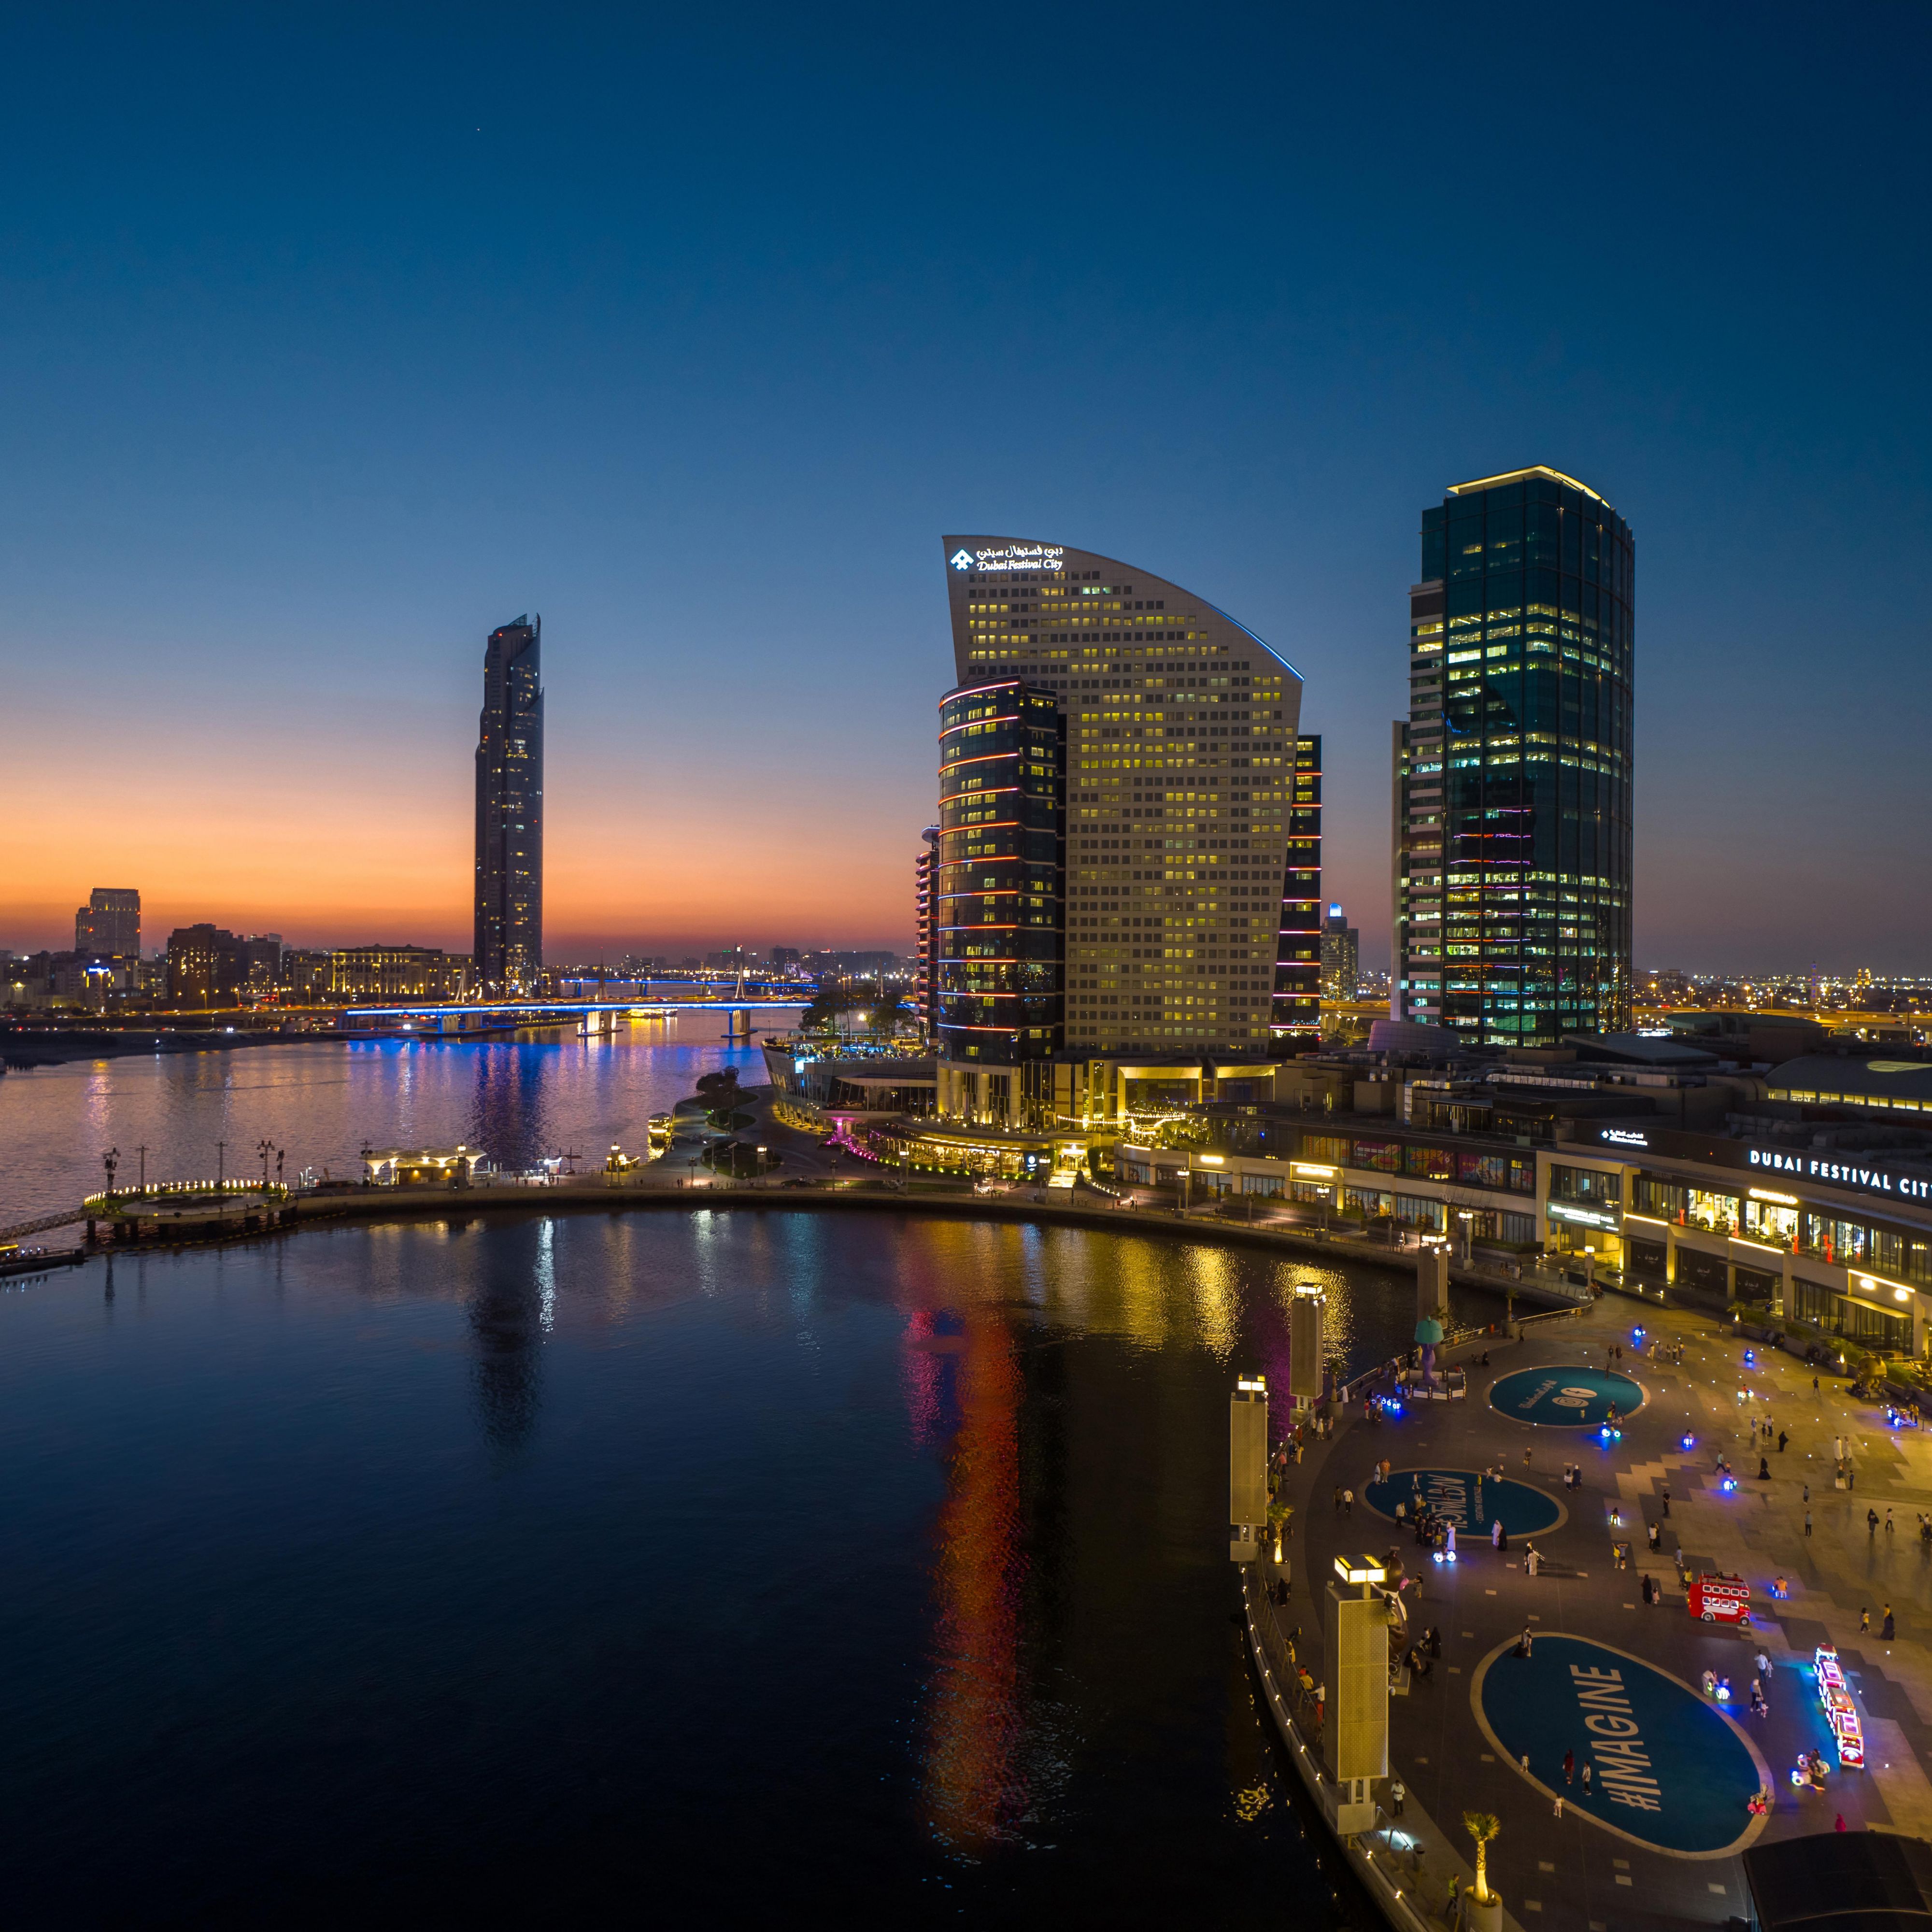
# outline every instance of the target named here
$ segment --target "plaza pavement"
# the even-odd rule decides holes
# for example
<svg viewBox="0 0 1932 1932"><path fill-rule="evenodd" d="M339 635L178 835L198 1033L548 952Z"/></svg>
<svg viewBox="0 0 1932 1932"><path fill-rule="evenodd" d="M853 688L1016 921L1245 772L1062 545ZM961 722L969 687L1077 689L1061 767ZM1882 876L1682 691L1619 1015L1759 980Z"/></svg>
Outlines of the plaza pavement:
<svg viewBox="0 0 1932 1932"><path fill-rule="evenodd" d="M1466 1809L1494 1811L1503 1826L1489 1864L1513 1921L1591 1932L1724 1922L1749 1909L1737 1857L1691 1858L1635 1845L1570 1807L1558 1822L1550 1792L1564 1788L1559 1765L1532 1765L1531 1778L1498 1756L1472 1708L1471 1682L1482 1660L1523 1629L1572 1634L1632 1652L1694 1687L1707 1667L1732 1680L1738 1723L1774 1774L1767 1837L1869 1826L1932 1838L1932 1551L1918 1538L1918 1512L1932 1510L1932 1431L1890 1432L1877 1410L1782 1353L1758 1346L1755 1369L1713 1317L1609 1294L1580 1318L1532 1325L1526 1340L1492 1346L1489 1370L1472 1368L1466 1401L1412 1406L1404 1416L1370 1426L1356 1413L1288 1472L1281 1494L1296 1507L1287 1547L1294 1582L1282 1626L1299 1625L1301 1654L1319 1680L1322 1596L1336 1552L1397 1550L1422 1580L1412 1628L1439 1627L1444 1646L1432 1678L1390 1700L1390 1766L1409 1792L1402 1827L1426 1848L1418 1889L1439 1902L1454 1868L1466 1880L1473 1861L1460 1820ZM1496 1463L1562 1501L1568 1520L1534 1540L1546 1563L1539 1578L1523 1574L1520 1538L1505 1556L1466 1535L1457 1564L1441 1565L1360 1499L1378 1458L1396 1466L1484 1468ZM1574 1363L1603 1370L1612 1343L1627 1349L1618 1370L1644 1384L1648 1400L1607 1447L1592 1432L1521 1423L1490 1406L1489 1386L1516 1370ZM1836 1643L1864 1718L1868 1769L1831 1772L1825 1792L1799 1794L1786 1777L1798 1751L1826 1739L1808 1667L1816 1644ZM1754 1625L1746 1633L1690 1618L1673 1557L1681 1551L1689 1573L1714 1569L1742 1574L1752 1586ZM1790 1439L1762 1482L1748 1418L1767 1412ZM1756 1720L1748 1710L1753 1654L1762 1646L1774 1665L1769 1716ZM1630 1341L1640 1321L1652 1340L1685 1344L1682 1367L1640 1358ZM1851 1438L1853 1487L1833 1487L1834 1436ZM1865 1511L1890 1507L1894 1532L1868 1536ZM1331 1492L1340 1484L1356 1492L1352 1516L1335 1514ZM1634 1568L1614 1568L1613 1534L1634 1546ZM1724 1493L1713 1466L1728 1453L1738 1486ZM1663 1602L1646 1606L1640 1586L1646 1571L1661 1582ZM1564 1462L1582 1463L1582 1488L1562 1488ZM1894 1642L1878 1637L1887 1602L1897 1618ZM1662 1549L1648 1551L1646 1526L1661 1520ZM1790 1599L1773 1602L1768 1584L1781 1573ZM1802 1533L1807 1481L1814 1533ZM1607 1526L1613 1502L1622 1508L1622 1531Z"/></svg>

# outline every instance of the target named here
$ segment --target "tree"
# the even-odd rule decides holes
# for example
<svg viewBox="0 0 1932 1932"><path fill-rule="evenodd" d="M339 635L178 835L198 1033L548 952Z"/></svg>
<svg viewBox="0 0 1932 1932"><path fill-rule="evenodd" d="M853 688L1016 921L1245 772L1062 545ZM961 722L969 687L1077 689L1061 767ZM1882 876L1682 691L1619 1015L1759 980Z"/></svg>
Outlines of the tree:
<svg viewBox="0 0 1932 1932"><path fill-rule="evenodd" d="M800 1017L800 1025L801 1031L830 1030L836 1026L838 1016L850 1003L844 989L832 984L822 984L816 989L812 1000Z"/></svg>
<svg viewBox="0 0 1932 1932"><path fill-rule="evenodd" d="M712 1112L728 1112L744 1098L738 1084L738 1076L736 1066L729 1066L700 1076L694 1084L698 1096Z"/></svg>
<svg viewBox="0 0 1932 1932"><path fill-rule="evenodd" d="M1493 1814L1478 1812L1465 1812L1462 1822L1476 1846L1476 1864L1474 1894L1478 1903L1487 1904L1492 1898L1486 1879L1486 1846L1499 1834L1500 1822Z"/></svg>

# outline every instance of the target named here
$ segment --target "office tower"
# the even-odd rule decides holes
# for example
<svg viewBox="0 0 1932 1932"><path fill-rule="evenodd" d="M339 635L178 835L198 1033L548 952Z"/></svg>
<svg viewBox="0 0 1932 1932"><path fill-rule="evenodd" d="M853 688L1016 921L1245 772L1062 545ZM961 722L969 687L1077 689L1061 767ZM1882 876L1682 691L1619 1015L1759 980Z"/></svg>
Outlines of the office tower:
<svg viewBox="0 0 1932 1932"><path fill-rule="evenodd" d="M1318 1045L1320 1038L1321 956L1322 743L1319 734L1298 736L1293 802L1288 838L1286 869L1282 890L1270 1028L1271 1044L1277 1058Z"/></svg>
<svg viewBox="0 0 1932 1932"><path fill-rule="evenodd" d="M484 694L476 754L476 884L474 961L478 984L487 998L536 992L542 962L542 816L544 704L540 664L541 621L520 618L490 633L486 648Z"/></svg>
<svg viewBox="0 0 1932 1932"><path fill-rule="evenodd" d="M1394 727L1392 752L1395 1016L1453 1028L1472 1043L1553 1046L1570 1032L1622 1030L1630 1025L1634 544L1629 527L1594 490L1540 466L1457 485L1422 515L1422 580L1411 589L1410 714Z"/></svg>
<svg viewBox="0 0 1932 1932"><path fill-rule="evenodd" d="M1008 676L964 683L941 700L937 892L940 946L937 1016L939 1105L941 1112L998 1121L1031 1120L1042 1111L1048 1084L1044 1076L1062 1037L1061 809L1066 757L1065 724L1053 692Z"/></svg>
<svg viewBox="0 0 1932 1932"><path fill-rule="evenodd" d="M915 916L916 941L914 1008L924 1035L929 1042L937 1038L936 992L938 982L938 968L939 926L937 900L940 826L933 824L922 832L922 847L915 862Z"/></svg>
<svg viewBox="0 0 1932 1932"><path fill-rule="evenodd" d="M1348 923L1341 903L1330 903L1321 941L1322 992L1326 999L1347 1002L1356 999L1359 986L1359 930Z"/></svg>
<svg viewBox="0 0 1932 1932"><path fill-rule="evenodd" d="M282 948L280 935L274 934L250 934L238 941L239 987L254 997L273 992L280 982Z"/></svg>
<svg viewBox="0 0 1932 1932"><path fill-rule="evenodd" d="M1318 1034L1319 741L1309 741L1307 831L1296 830L1300 678L1293 668L1238 622L1183 587L1114 560L1057 545L994 537L948 537L944 545L958 688L944 704L961 737L942 765L940 1008L942 1111L992 1112L950 1106L946 1072L955 1052L978 1043L948 1018L969 996L1006 1001L996 1032L1029 1054L1081 1054L1233 1052L1260 1058L1283 1054ZM1059 904L1041 877L1023 882L1062 922L1064 986L1049 984L1044 959L1030 959L1028 988L983 986L985 910L973 868L948 841L970 828L948 814L966 809L947 773L972 768L968 726L1042 734L1040 700L1050 700L1064 738ZM964 718L968 693L998 692L1012 724ZM1024 1000L1040 1003L1020 1020Z"/></svg>
<svg viewBox="0 0 1932 1932"><path fill-rule="evenodd" d="M138 890L93 888L88 905L76 912L76 952L90 956L140 957L140 902Z"/></svg>

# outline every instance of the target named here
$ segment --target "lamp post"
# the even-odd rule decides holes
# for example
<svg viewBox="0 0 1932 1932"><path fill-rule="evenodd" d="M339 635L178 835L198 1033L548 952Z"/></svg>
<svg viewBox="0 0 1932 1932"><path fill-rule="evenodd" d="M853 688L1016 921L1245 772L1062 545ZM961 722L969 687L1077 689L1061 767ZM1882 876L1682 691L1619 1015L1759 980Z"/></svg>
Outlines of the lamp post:
<svg viewBox="0 0 1932 1932"><path fill-rule="evenodd" d="M1471 1264L1472 1230L1474 1215L1472 1210L1458 1210L1458 1219L1462 1225L1462 1258L1466 1267Z"/></svg>
<svg viewBox="0 0 1932 1932"><path fill-rule="evenodd" d="M218 1205L225 1191L225 1140L218 1140Z"/></svg>
<svg viewBox="0 0 1932 1932"><path fill-rule="evenodd" d="M265 1137L258 1143L257 1151L261 1158L262 1173L262 1186L266 1193L268 1186L268 1165L269 1156L275 1151L274 1144Z"/></svg>
<svg viewBox="0 0 1932 1932"><path fill-rule="evenodd" d="M145 1144L142 1144L136 1148L140 1160L139 1178L139 1192L143 1198L146 1193L145 1173L145 1163L147 1149Z"/></svg>

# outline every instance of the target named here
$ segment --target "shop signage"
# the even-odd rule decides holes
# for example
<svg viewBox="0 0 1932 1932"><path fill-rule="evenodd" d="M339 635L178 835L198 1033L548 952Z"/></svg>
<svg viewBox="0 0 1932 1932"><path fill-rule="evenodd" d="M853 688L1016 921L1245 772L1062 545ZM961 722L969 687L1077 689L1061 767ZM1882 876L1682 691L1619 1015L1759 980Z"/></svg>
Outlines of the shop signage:
<svg viewBox="0 0 1932 1932"><path fill-rule="evenodd" d="M1600 1130L1600 1140L1605 1144L1648 1149L1651 1144L1648 1135L1640 1131L1607 1126Z"/></svg>
<svg viewBox="0 0 1932 1932"><path fill-rule="evenodd" d="M1620 1836L1691 1859L1732 1856L1762 1832L1763 1820L1750 1815L1747 1802L1772 1776L1740 1726L1688 1684L1638 1658L1604 1644L1554 1633L1538 1636L1528 1658L1501 1646L1479 1666L1471 1690L1479 1722L1500 1757L1548 1798L1561 1797L1568 1811ZM1567 1782L1560 1774L1570 1752L1594 1772L1588 1786Z"/></svg>
<svg viewBox="0 0 1932 1932"><path fill-rule="evenodd" d="M1612 1211L1586 1208L1552 1202L1546 1203L1545 1212L1552 1217L1594 1228L1615 1232L1619 1226L1618 1216Z"/></svg>
<svg viewBox="0 0 1932 1932"><path fill-rule="evenodd" d="M1790 1174L1816 1181L1910 1201L1932 1202L1932 1179L1899 1174L1811 1154L1754 1148L1748 1150L1748 1165L1754 1168Z"/></svg>

